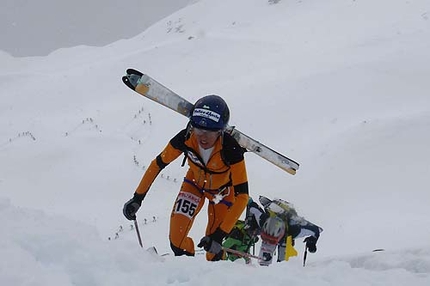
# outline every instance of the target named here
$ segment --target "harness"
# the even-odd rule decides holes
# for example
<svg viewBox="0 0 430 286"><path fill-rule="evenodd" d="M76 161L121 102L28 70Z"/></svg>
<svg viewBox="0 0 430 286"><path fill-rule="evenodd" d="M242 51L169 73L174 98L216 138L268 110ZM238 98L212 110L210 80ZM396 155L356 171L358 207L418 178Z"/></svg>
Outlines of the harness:
<svg viewBox="0 0 430 286"><path fill-rule="evenodd" d="M226 206L230 208L233 204L233 203L226 200L224 198L230 194L230 189L231 183L229 183L223 186L218 189L207 189L201 188L193 181L186 178L184 178L184 182L189 184L193 186L202 194L208 194L212 196L212 200L209 200L209 204L215 204L222 203L226 205Z"/></svg>
<svg viewBox="0 0 430 286"><path fill-rule="evenodd" d="M191 122L188 122L186 129L184 138L184 142L181 146L181 151L184 153L184 157L181 164L181 167L184 167L185 164L187 159L191 160L193 163L198 165L205 173L214 174L221 174L227 172L228 170L220 172L213 171L209 170L203 162L203 161L200 155L193 149L189 147L185 144L185 141L189 139L191 135L191 133L192 127ZM224 163L228 168L230 167L230 163L227 159L224 153L225 146L224 139L224 132L222 132L220 136L221 136L221 141L222 147L220 153L221 151L221 158ZM197 157L193 161L192 157Z"/></svg>

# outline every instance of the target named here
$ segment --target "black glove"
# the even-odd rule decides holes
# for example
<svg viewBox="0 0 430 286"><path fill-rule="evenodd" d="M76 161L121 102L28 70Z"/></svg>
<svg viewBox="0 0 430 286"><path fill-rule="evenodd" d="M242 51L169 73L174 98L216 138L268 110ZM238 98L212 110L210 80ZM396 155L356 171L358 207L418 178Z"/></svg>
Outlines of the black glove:
<svg viewBox="0 0 430 286"><path fill-rule="evenodd" d="M205 251L215 254L219 254L222 250L222 242L223 238L228 234L218 228L214 233L208 236L205 236L202 238L197 246L199 247L203 247Z"/></svg>
<svg viewBox="0 0 430 286"><path fill-rule="evenodd" d="M315 253L317 250L316 244L317 240L318 239L313 236L309 236L305 238L303 242L307 243L306 244L306 247L309 251L311 253Z"/></svg>
<svg viewBox="0 0 430 286"><path fill-rule="evenodd" d="M134 193L134 194L133 198L128 201L124 204L123 211L124 216L129 220L136 220L136 213L140 207L143 200L146 194L140 194Z"/></svg>

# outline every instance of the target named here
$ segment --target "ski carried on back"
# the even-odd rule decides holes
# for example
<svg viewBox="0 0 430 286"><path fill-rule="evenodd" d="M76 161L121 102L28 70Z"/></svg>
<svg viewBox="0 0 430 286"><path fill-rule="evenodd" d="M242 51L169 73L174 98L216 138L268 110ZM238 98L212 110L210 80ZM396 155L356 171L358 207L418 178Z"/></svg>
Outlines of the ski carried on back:
<svg viewBox="0 0 430 286"><path fill-rule="evenodd" d="M122 77L123 82L131 89L140 94L187 117L189 117L193 104L147 75L133 69L127 69L126 75ZM234 126L228 126L226 132L233 136L243 148L256 154L284 170L290 174L294 175L299 168L299 163L281 154L259 142L236 129Z"/></svg>

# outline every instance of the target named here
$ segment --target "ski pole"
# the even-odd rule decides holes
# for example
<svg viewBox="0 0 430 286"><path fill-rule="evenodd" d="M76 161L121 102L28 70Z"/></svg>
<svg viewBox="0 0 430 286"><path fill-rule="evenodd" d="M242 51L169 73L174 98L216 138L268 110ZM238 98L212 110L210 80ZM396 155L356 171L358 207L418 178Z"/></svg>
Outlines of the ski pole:
<svg viewBox="0 0 430 286"><path fill-rule="evenodd" d="M135 229L137 234L139 244L141 247L142 248L143 248L143 244L141 239L140 232L138 226L137 219L135 219L134 222Z"/></svg>
<svg viewBox="0 0 430 286"><path fill-rule="evenodd" d="M223 250L232 254L234 254L241 257L246 258L250 258L259 259L259 257L251 254L249 253L244 252L233 249L228 248L224 247L223 246Z"/></svg>
<svg viewBox="0 0 430 286"><path fill-rule="evenodd" d="M305 248L303 260L303 266L304 268L306 264L307 254L307 247L305 244Z"/></svg>

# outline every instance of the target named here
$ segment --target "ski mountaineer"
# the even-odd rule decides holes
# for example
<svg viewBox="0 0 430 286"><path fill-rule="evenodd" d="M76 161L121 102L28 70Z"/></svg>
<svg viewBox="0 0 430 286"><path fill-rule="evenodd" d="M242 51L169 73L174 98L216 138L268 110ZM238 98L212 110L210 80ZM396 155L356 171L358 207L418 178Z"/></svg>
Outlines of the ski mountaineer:
<svg viewBox="0 0 430 286"><path fill-rule="evenodd" d="M151 163L136 190L132 199L125 203L123 210L125 217L130 220L135 220L137 212L150 187L162 169L184 153L189 167L175 202L171 213L169 237L171 248L176 256L185 255L194 257L195 249L193 239L188 235L196 216L200 211L206 199L209 201L207 210L208 220L204 237L200 241L197 246L206 249L206 259L213 262L225 258L221 243L224 238L231 230L246 207L248 202L248 182L244 154L245 150L241 147L233 137L224 131L228 123L230 115L229 109L225 101L217 95L209 95L203 97L196 102L191 110L187 127L172 138L165 148Z"/></svg>
<svg viewBox="0 0 430 286"><path fill-rule="evenodd" d="M294 246L295 239L305 236L306 249L311 253L315 253L317 249L316 244L323 229L316 225L299 216L291 203L280 199L271 200L264 196L260 196L259 201L263 205L264 209L250 198L247 208L245 221L239 220L223 244L224 247L237 250L248 253L258 240L259 235L261 238L261 244L259 254L259 264L263 266L271 265L276 247L278 251L277 262L288 261L290 257L297 256L297 252ZM233 254L228 254L227 259L234 261L240 257Z"/></svg>

